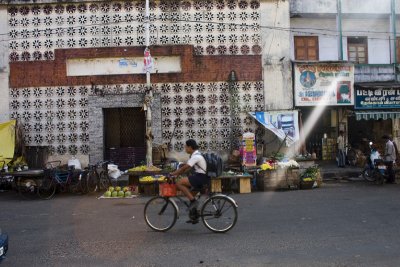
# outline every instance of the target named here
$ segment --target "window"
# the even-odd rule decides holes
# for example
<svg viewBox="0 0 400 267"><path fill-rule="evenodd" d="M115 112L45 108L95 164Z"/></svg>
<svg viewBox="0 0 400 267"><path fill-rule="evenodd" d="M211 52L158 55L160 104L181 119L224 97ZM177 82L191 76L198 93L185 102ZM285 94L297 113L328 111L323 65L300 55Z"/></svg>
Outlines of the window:
<svg viewBox="0 0 400 267"><path fill-rule="evenodd" d="M315 61L319 60L319 50L318 37L316 36L296 36L294 37L295 49L295 59L298 60L310 60Z"/></svg>
<svg viewBox="0 0 400 267"><path fill-rule="evenodd" d="M367 37L348 37L347 41L348 51L348 60L357 64L367 64L368 62L368 41Z"/></svg>
<svg viewBox="0 0 400 267"><path fill-rule="evenodd" d="M397 63L400 63L400 38L399 36L396 40L396 49Z"/></svg>

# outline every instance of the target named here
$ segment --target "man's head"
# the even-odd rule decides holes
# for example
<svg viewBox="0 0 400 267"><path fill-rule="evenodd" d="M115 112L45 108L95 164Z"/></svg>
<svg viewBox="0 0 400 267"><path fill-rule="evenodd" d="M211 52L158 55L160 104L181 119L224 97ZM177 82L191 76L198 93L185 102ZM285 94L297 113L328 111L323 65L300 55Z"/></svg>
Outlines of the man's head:
<svg viewBox="0 0 400 267"><path fill-rule="evenodd" d="M383 135L385 136L382 136L382 138L385 142L386 141L390 140L390 137L387 135Z"/></svg>
<svg viewBox="0 0 400 267"><path fill-rule="evenodd" d="M189 154L191 154L199 148L196 141L192 139L190 139L186 141L185 151Z"/></svg>
<svg viewBox="0 0 400 267"><path fill-rule="evenodd" d="M344 135L344 131L342 130L340 130L339 133L339 135L343 136Z"/></svg>

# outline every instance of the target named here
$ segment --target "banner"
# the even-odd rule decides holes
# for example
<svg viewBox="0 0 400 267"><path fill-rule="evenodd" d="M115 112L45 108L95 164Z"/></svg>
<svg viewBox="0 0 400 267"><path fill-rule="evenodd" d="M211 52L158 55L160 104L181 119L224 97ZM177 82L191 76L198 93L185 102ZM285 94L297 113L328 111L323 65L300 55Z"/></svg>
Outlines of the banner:
<svg viewBox="0 0 400 267"><path fill-rule="evenodd" d="M255 135L254 133L248 132L243 134L242 141L243 161L242 165L247 167L256 166L257 162L256 148Z"/></svg>
<svg viewBox="0 0 400 267"><path fill-rule="evenodd" d="M356 87L355 92L356 101L355 102L355 109L381 109L400 108L400 88L360 88Z"/></svg>
<svg viewBox="0 0 400 267"><path fill-rule="evenodd" d="M0 123L0 158L1 160L6 159L10 159L14 157L15 143L15 137L16 139L15 131L16 123L15 119L4 123Z"/></svg>
<svg viewBox="0 0 400 267"><path fill-rule="evenodd" d="M294 75L295 82L294 80L295 106L314 106L318 105L337 106L354 105L354 64L332 63L296 63L294 67L295 74Z"/></svg>
<svg viewBox="0 0 400 267"><path fill-rule="evenodd" d="M282 111L260 112L250 113L253 117L267 129L269 130L279 137L282 141L285 140L287 145L289 146L299 140L299 132L298 115L298 111L294 110L288 111Z"/></svg>

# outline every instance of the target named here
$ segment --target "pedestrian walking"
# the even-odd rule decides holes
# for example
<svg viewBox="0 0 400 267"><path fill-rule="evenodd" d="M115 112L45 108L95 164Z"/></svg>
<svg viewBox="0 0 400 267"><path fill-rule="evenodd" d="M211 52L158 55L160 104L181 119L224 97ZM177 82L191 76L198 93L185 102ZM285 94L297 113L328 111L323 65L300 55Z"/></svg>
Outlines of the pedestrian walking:
<svg viewBox="0 0 400 267"><path fill-rule="evenodd" d="M339 135L337 139L338 158L338 167L343 168L345 167L345 157L346 159L345 152L345 146L344 131L340 130L339 133Z"/></svg>
<svg viewBox="0 0 400 267"><path fill-rule="evenodd" d="M386 165L388 169L388 176L387 183L395 183L395 176L393 168L393 164L396 160L396 151L395 147L393 143L388 135L385 135L382 137L385 141L385 147L384 160Z"/></svg>

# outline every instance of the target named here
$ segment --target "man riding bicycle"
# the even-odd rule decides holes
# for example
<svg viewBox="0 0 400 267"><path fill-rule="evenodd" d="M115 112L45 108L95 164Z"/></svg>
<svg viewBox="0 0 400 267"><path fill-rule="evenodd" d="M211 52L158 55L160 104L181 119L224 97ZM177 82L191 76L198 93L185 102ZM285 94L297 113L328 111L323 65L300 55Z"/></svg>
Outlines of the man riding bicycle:
<svg viewBox="0 0 400 267"><path fill-rule="evenodd" d="M189 209L191 214L197 210L198 202L191 193L190 188L200 189L205 185L210 185L210 177L206 175L207 165L206 161L198 149L199 148L195 140L191 139L186 141L185 150L190 156L189 160L177 170L171 173L171 176L178 176L187 172L192 169L192 174L188 178L184 178L180 179L177 183L177 188L183 192L183 193L190 201ZM193 219L187 222L196 223Z"/></svg>

